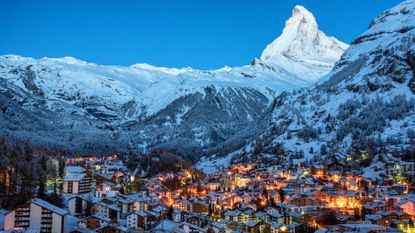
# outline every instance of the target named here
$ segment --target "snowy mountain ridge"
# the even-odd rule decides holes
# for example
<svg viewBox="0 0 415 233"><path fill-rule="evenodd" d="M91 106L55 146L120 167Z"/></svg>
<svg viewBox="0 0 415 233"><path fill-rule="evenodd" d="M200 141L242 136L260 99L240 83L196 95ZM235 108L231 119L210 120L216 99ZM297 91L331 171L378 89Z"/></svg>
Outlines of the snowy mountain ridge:
<svg viewBox="0 0 415 233"><path fill-rule="evenodd" d="M280 56L285 60L255 59L251 65L236 67L226 67L216 70L200 70L189 68L173 68L157 67L147 64L136 64L129 67L100 65L79 60L71 57L34 59L12 55L0 56L0 123L5 130L1 133L49 145L55 145L93 152L104 149L108 150L145 149L156 147L168 147L176 149L180 146L190 154L222 143L259 118L270 105L275 97L282 92L309 86L316 80L327 73L334 64L334 59L321 62L301 60L297 57ZM339 58L346 47L338 41L339 48L326 44L331 39L318 30L317 37L322 43L308 43L300 49L304 51L317 51L322 54L334 54ZM297 44L303 40L308 41L307 37L316 35L304 34L303 30L292 31L292 24L287 24L288 29L284 29L282 38L286 37L287 31ZM293 15L289 21L302 17L312 18L316 27L314 17L304 8L297 6L293 11ZM272 51L272 58L285 51ZM295 53L296 46L289 46L290 53ZM264 52L269 52L270 45ZM298 28L303 28L302 23Z"/></svg>
<svg viewBox="0 0 415 233"><path fill-rule="evenodd" d="M340 160L348 156L357 156L363 153L369 154L368 165L382 164L382 156L396 156L415 153L415 14L415 0L408 0L382 13L371 22L368 30L355 39L329 74L310 88L306 88L278 96L264 117L262 123L250 126L246 131L255 131L260 136L250 137L246 136L248 143L221 158L220 161L237 161L242 158L269 154L277 159L283 157L292 163L308 162L319 160L323 162ZM208 171L215 169L215 160L206 157L198 166Z"/></svg>

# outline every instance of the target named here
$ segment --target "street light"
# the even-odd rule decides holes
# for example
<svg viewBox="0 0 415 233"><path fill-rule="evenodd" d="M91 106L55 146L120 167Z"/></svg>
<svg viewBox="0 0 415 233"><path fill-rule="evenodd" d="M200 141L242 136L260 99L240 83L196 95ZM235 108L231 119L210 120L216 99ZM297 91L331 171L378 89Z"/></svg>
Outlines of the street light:
<svg viewBox="0 0 415 233"><path fill-rule="evenodd" d="M280 227L280 230L283 232L287 231L288 228L284 225Z"/></svg>

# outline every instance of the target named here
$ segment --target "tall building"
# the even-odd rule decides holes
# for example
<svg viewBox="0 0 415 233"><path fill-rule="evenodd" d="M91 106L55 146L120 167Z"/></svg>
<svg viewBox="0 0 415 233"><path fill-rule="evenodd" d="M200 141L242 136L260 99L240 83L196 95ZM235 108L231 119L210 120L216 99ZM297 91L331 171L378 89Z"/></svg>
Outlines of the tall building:
<svg viewBox="0 0 415 233"><path fill-rule="evenodd" d="M69 212L51 204L39 198L36 198L23 205L7 213L5 217L5 230L39 230L46 233L51 232L63 232L65 223L66 216Z"/></svg>
<svg viewBox="0 0 415 233"><path fill-rule="evenodd" d="M87 193L91 192L92 182L92 180L90 176L86 173L71 173L67 175L66 175L64 179L63 189L63 193L74 194L80 194Z"/></svg>

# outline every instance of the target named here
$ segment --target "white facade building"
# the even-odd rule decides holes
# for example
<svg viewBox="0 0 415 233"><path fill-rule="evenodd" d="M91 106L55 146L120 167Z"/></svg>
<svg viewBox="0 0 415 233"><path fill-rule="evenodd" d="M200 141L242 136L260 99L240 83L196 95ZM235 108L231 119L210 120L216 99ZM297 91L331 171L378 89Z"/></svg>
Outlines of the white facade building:
<svg viewBox="0 0 415 233"><path fill-rule="evenodd" d="M66 216L69 212L51 204L39 198L35 198L29 202L7 213L5 217L5 230L41 230L41 232L63 232Z"/></svg>

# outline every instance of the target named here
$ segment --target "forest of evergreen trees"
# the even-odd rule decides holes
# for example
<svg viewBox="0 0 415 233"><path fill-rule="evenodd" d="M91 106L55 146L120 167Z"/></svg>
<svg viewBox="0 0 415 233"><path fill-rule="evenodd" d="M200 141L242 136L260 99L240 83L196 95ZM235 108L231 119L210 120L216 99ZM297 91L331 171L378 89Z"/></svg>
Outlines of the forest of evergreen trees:
<svg viewBox="0 0 415 233"><path fill-rule="evenodd" d="M1 137L0 142L0 204L1 208L10 209L19 206L34 197L38 197L51 202L57 205L61 205L59 193L59 186L62 180L64 173L64 161L60 152L53 152L44 150L35 147L28 143L18 142ZM48 194L46 193L47 183L53 191Z"/></svg>

